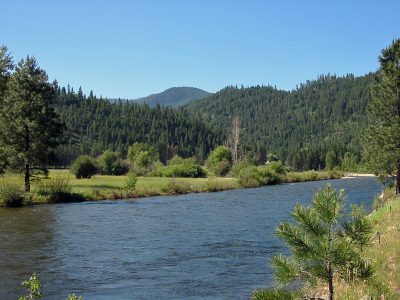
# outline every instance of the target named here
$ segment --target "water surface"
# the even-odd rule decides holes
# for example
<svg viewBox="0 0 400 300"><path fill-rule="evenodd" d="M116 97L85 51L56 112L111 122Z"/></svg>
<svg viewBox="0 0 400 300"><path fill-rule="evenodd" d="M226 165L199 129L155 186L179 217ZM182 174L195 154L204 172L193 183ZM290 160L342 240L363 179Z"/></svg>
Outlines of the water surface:
<svg viewBox="0 0 400 300"><path fill-rule="evenodd" d="M73 204L42 205L29 208L13 209L0 209L0 299L15 299L24 292L18 286L21 281L29 277L32 272L37 272L42 280L45 299L65 299L67 294L74 293L81 295L87 300L99 299L249 299L252 289L273 286L273 276L269 261L273 256L286 250L273 235L275 228L281 221L288 220L288 214L296 203L310 203L313 193L330 181L335 188L345 188L349 203L363 203L367 209L371 209L373 197L382 189L373 177L326 181L289 184L221 192L157 197L136 200L89 202Z"/></svg>

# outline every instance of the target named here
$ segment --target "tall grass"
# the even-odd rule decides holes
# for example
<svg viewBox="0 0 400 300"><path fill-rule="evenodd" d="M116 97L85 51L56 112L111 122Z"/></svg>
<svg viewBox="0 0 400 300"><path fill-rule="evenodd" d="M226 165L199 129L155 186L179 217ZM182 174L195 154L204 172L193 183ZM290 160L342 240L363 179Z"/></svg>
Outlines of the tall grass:
<svg viewBox="0 0 400 300"><path fill-rule="evenodd" d="M16 183L12 182L7 182L4 180L0 182L0 206L11 207L19 207L23 205L24 203L25 198L24 191L20 185Z"/></svg>
<svg viewBox="0 0 400 300"><path fill-rule="evenodd" d="M385 203L378 207L370 216L371 220L374 224L375 236L370 247L366 248L363 254L364 258L370 261L375 271L374 277L368 281L348 283L336 278L335 287L336 299L356 300L365 299L389 299L396 300L400 299L400 197L394 195L392 190L385 192L385 196L379 201ZM324 294L323 288L318 291L313 291L314 295L318 295L323 298Z"/></svg>

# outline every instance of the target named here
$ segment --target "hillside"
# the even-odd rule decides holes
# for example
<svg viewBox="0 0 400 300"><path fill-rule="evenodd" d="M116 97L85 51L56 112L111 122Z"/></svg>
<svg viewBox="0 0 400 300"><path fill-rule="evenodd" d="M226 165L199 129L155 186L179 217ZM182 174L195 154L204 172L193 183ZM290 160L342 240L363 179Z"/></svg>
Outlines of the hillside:
<svg viewBox="0 0 400 300"><path fill-rule="evenodd" d="M177 108L144 105L134 101L120 101L112 102L96 98L92 93L87 97L80 91L76 94L70 90L61 89L58 93L57 108L68 129L65 135L67 141L56 150L61 163L66 165L79 154L88 154L96 156L106 149L112 149L125 153L129 145L135 142L145 142L156 146L164 162L177 153L186 157L195 155L200 161L204 161L209 151L217 145L225 143L230 129L232 116L239 116L241 124L240 153L241 157L250 157L261 163L265 162L268 153L275 153L296 170L321 169L325 168L325 156L330 151L334 151L336 156L336 165L347 152L351 153L353 162L361 159L361 134L367 123L367 105L370 99L370 86L375 74L371 73L360 77L349 75L343 77L329 76L321 76L316 80L303 83L295 90L289 91L279 90L270 86L256 86L247 88L227 87L216 93ZM171 88L167 94L173 95L175 90Z"/></svg>
<svg viewBox="0 0 400 300"><path fill-rule="evenodd" d="M187 157L195 155L199 161L203 161L210 150L223 141L222 131L210 127L197 117L190 116L186 111L165 107L151 107L131 101L121 101L113 102L96 98L91 92L87 98L80 89L78 94L69 89L62 88L58 90L56 104L56 108L66 126L66 130L64 134L64 144L60 145L56 150L57 157L60 165L68 166L78 155L85 154L96 156L108 149L118 151L125 155L128 147L135 142L144 142L155 146L159 153L161 161L165 162L175 154Z"/></svg>
<svg viewBox="0 0 400 300"><path fill-rule="evenodd" d="M200 89L192 87L172 87L160 93L149 95L149 96L133 100L141 103L145 103L152 107L156 106L158 103L162 106L175 107L181 106L190 102L194 100L200 99L210 95L210 93Z"/></svg>
<svg viewBox="0 0 400 300"><path fill-rule="evenodd" d="M364 76L356 77L349 75L343 77L329 76L320 76L317 80L308 81L292 91L283 91L270 86L259 86L244 88L228 87L203 99L189 103L185 106L193 115L201 117L213 126L223 128L226 134L229 130L232 116L239 115L241 123L241 134L240 151L242 156L251 156L263 163L266 159L266 154L271 152L277 154L297 170L325 168L325 157L328 151L333 150L339 159L347 152L353 153L358 161L361 152L360 145L360 135L367 122L367 105L370 99L370 86L374 76L372 72Z"/></svg>

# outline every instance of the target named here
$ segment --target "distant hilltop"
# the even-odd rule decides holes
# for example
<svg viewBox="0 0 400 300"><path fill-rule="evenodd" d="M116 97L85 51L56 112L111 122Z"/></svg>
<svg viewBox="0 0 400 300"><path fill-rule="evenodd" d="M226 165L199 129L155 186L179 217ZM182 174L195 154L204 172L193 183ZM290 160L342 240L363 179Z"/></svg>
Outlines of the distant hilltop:
<svg viewBox="0 0 400 300"><path fill-rule="evenodd" d="M152 107L156 106L158 104L162 106L171 107L178 107L186 104L192 101L196 100L201 99L210 95L211 93L198 88L192 87L172 87L160 93L152 94L146 97L130 100L141 103L145 103ZM108 99L113 102L118 99Z"/></svg>

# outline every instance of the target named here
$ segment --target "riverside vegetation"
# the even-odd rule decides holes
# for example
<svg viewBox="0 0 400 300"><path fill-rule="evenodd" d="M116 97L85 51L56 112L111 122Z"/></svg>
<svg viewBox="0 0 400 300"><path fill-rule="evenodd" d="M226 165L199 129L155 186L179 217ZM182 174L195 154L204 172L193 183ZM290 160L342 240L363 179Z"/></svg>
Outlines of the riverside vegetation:
<svg viewBox="0 0 400 300"><path fill-rule="evenodd" d="M117 176L107 175L96 175L88 179L76 179L74 175L65 170L50 170L48 177L33 183L31 192L26 194L23 190L23 180L21 176L8 174L4 176L0 181L0 205L12 207L19 206L26 204L52 203L82 201L91 201L109 199L121 199L163 195L167 195L203 192L214 192L245 187L240 184L238 179L230 177L186 178L148 177L138 177L133 173L126 175ZM294 172L279 176L279 179L268 177L263 180L271 180L274 182L297 182L317 180L323 180L331 178L340 178L341 172L309 171L307 172ZM247 187L260 186L259 182L260 178L255 179L246 181L252 185ZM134 180L127 180L134 174Z"/></svg>
<svg viewBox="0 0 400 300"><path fill-rule="evenodd" d="M384 181L393 186L374 201L375 211L367 217L362 209L354 207L350 216L343 214L343 196L331 191L329 186L315 195L311 208L297 206L292 214L296 224L284 223L278 226L277 234L292 249L293 257L276 256L274 262L277 283L286 284L297 279L306 286L301 290L293 292L279 289L254 291L252 299L256 300L279 299L298 299L302 297L317 299L344 299L348 300L369 299L400 299L400 272L398 267L400 262L399 238L400 228L400 147L399 143L400 123L400 39L396 39L384 50L379 58L380 69L372 86L372 100L369 106L371 121L363 136L363 153L370 168ZM333 153L329 158L333 161Z"/></svg>
<svg viewBox="0 0 400 300"><path fill-rule="evenodd" d="M381 196L374 199L374 211L369 215L360 214L359 211L347 216L347 225L334 238L345 238L349 242L355 238L359 239L362 243L356 243L345 251L332 252L333 263L344 263L335 267L338 273L332 273L332 286L334 290L335 299L357 300L364 299L400 299L400 244L400 196L396 194L394 188L385 190ZM306 268L300 271L305 272L311 267L311 271L300 278L307 283L301 290L295 291L276 289L257 290L253 292L252 300L267 300L315 298L328 299L330 292L325 282L329 278L322 275L323 268L319 269L317 264L313 264L309 259L316 259L311 252L300 254L302 263L307 263ZM302 238L295 243L294 237L305 230L319 227L319 222L306 223L307 215L315 213L301 208L296 208L292 215L302 223L301 227L291 235L287 232L286 225L279 225L278 230L278 235L283 237L296 249L294 253L302 247L308 247L319 241L311 240L305 244L301 244ZM294 261L278 256L274 262L277 267L277 275L283 282L300 275L298 265L291 265ZM346 257L345 252L356 248L356 256ZM359 268L355 268L360 262L364 262ZM343 262L348 259L348 263Z"/></svg>

